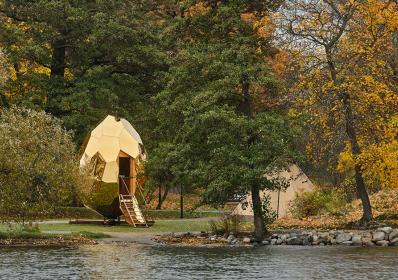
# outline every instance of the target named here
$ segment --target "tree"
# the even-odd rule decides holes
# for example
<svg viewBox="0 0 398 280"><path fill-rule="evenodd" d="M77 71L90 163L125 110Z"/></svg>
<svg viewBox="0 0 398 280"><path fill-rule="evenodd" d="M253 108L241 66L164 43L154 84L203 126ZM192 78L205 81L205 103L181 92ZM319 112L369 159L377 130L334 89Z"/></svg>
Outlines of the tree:
<svg viewBox="0 0 398 280"><path fill-rule="evenodd" d="M265 172L280 168L288 162L292 135L288 120L277 106L278 83L267 63L267 58L278 52L271 45L272 25L268 16L270 11L274 6L263 1L194 1L179 7L177 15L173 15L167 35L171 42L170 50L172 61L167 78L169 82L164 90L155 99L160 131L167 131L167 135L161 140L174 146L179 159L173 166L173 171L180 185L206 189L202 195L203 203L221 205L236 195L252 192L253 201L255 235L260 241L266 233L260 190L276 188L278 184L270 181L264 176Z"/></svg>
<svg viewBox="0 0 398 280"><path fill-rule="evenodd" d="M1 22L0 45L3 49L13 73L6 83L5 90L2 94L10 104L19 104L32 108L42 109L63 120L66 127L75 130L76 141L81 143L87 130L107 114L117 114L133 121L138 128L144 127L140 120L145 113L145 106L150 96L159 91L160 83L156 75L163 67L162 55L158 49L156 16L150 15L153 1L89 1L49 0L31 1L19 0L17 1L1 1L0 6L0 18Z"/></svg>
<svg viewBox="0 0 398 280"><path fill-rule="evenodd" d="M153 193L157 187L158 189L158 197L159 195L158 203L156 209L161 209L163 203L166 199L169 191L171 187L173 187L175 177L173 176L172 169L174 163L172 158L174 146L166 143L160 143L156 149L151 152L152 155L144 162L144 176L148 178L145 183L146 189ZM165 191L162 195L162 188Z"/></svg>
<svg viewBox="0 0 398 280"><path fill-rule="evenodd" d="M301 107L308 118L310 126L308 152L322 156L333 150L331 163L340 163L344 150L351 160L350 170L353 174L356 190L363 206L363 215L361 222L367 224L373 217L366 184L367 165L363 161L367 147L383 142L384 135L397 106L396 89L394 82L394 70L388 62L393 56L387 58L386 53L394 54L394 49L391 39L393 28L395 9L389 1L341 1L337 0L327 1L307 1L294 0L287 1L282 11L281 21L283 30L286 31L284 38L290 38L290 49L292 53L300 53L302 60L298 63L302 66L293 89L298 93ZM372 182L372 178L368 178L368 182Z"/></svg>
<svg viewBox="0 0 398 280"><path fill-rule="evenodd" d="M57 207L64 205L68 205L77 187L85 183L85 175L80 173L75 154L75 147L72 141L72 135L62 128L60 121L45 113L13 107L2 112L0 116L0 156L0 200L1 218L7 220L25 221L45 217L54 212Z"/></svg>

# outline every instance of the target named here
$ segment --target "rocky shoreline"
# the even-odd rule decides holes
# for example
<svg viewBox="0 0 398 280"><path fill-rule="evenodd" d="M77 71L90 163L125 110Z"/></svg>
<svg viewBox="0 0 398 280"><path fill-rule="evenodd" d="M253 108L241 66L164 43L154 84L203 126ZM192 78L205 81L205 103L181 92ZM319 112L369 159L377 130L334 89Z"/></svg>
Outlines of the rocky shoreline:
<svg viewBox="0 0 398 280"><path fill-rule="evenodd" d="M85 245L94 245L99 243L97 241L89 238L81 237L66 238L62 236L58 236L53 238L32 238L28 239L20 238L0 239L0 247L11 246L64 246Z"/></svg>
<svg viewBox="0 0 398 280"><path fill-rule="evenodd" d="M353 232L340 230L324 231L309 230L301 231L296 230L285 232L279 232L271 233L271 235L260 242L256 241L253 235L249 233L236 234L232 233L220 235L205 232L195 233L175 233L155 236L154 240L159 243L163 244L184 245L196 245L233 246L278 245L315 246L339 245L352 246L398 246L398 229L394 229L390 227L382 227L374 230L351 231Z"/></svg>

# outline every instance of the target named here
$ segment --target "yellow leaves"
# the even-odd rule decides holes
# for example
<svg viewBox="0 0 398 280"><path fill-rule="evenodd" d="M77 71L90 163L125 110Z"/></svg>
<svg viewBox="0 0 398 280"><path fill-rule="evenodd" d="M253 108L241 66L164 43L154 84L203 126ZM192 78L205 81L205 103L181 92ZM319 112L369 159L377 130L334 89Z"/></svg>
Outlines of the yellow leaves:
<svg viewBox="0 0 398 280"><path fill-rule="evenodd" d="M355 161L351 153L351 145L347 143L344 151L340 153L337 167L337 171L341 173L342 173L353 170L355 166Z"/></svg>
<svg viewBox="0 0 398 280"><path fill-rule="evenodd" d="M275 32L276 28L276 27L270 16L265 16L260 19L256 21L255 21L253 25L259 37L265 38L270 36Z"/></svg>
<svg viewBox="0 0 398 280"><path fill-rule="evenodd" d="M385 143L378 145L372 145L363 150L362 154L359 158L359 162L363 169L363 173L366 180L370 185L376 183L383 187L387 187L398 188L398 141L395 140L390 143Z"/></svg>
<svg viewBox="0 0 398 280"><path fill-rule="evenodd" d="M281 80L286 72L286 69L288 64L289 56L287 52L281 51L274 56L275 57L269 58L269 60L270 64L274 74Z"/></svg>
<svg viewBox="0 0 398 280"><path fill-rule="evenodd" d="M206 14L209 10L210 8L205 4L207 3L202 2L198 2L198 3L192 6L190 6L186 12L186 16L191 17L200 14Z"/></svg>

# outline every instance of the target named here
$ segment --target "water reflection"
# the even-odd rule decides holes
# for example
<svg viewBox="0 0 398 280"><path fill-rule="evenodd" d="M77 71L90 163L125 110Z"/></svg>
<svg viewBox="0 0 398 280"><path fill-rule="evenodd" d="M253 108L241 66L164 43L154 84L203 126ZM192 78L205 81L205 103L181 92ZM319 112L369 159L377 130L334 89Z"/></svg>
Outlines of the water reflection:
<svg viewBox="0 0 398 280"><path fill-rule="evenodd" d="M133 244L101 244L96 246L83 246L76 248L0 248L0 279L177 279L327 279L393 279L398 277L398 248L366 248L344 247L272 247L250 248L202 248L149 246Z"/></svg>

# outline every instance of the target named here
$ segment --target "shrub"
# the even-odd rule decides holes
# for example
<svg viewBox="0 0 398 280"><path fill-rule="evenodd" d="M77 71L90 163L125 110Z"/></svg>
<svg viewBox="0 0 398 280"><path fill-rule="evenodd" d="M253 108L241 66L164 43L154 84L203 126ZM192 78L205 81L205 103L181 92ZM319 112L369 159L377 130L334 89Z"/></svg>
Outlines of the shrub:
<svg viewBox="0 0 398 280"><path fill-rule="evenodd" d="M72 134L63 129L61 122L48 114L27 109L14 107L1 112L0 120L0 208L2 220L14 220L22 222L38 219L49 215L58 206L68 204L71 200L77 186L85 183L84 178L80 173L78 162L75 156L75 147L72 141Z"/></svg>
<svg viewBox="0 0 398 280"><path fill-rule="evenodd" d="M243 221L241 217L236 215L226 215L221 218L222 219L216 220L211 220L209 223L210 231L214 234L228 234L232 232L232 233L237 234L241 232L243 228Z"/></svg>
<svg viewBox="0 0 398 280"><path fill-rule="evenodd" d="M329 190L317 190L310 192L305 192L298 194L292 202L290 206L290 211L294 217L298 218L302 218L311 216L315 216L325 214L338 215L342 213L347 203L347 200L344 191L341 189L333 189Z"/></svg>

